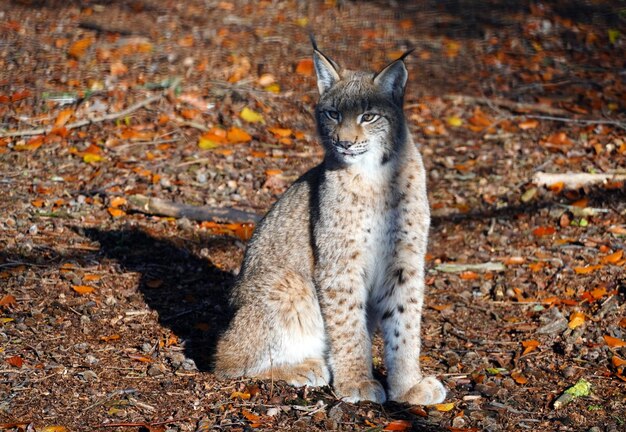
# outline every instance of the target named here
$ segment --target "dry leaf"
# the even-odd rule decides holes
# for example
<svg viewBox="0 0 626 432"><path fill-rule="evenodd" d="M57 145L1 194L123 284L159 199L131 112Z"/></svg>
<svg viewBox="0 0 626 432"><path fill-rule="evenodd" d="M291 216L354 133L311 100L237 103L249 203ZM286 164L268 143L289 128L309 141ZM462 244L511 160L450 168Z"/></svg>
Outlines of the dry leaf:
<svg viewBox="0 0 626 432"><path fill-rule="evenodd" d="M246 143L252 141L252 136L242 129L237 127L231 127L227 132L226 137L227 141L232 144L242 143Z"/></svg>
<svg viewBox="0 0 626 432"><path fill-rule="evenodd" d="M512 371L511 374L511 378L517 383L522 385L527 383L528 381L528 379L520 372L516 371Z"/></svg>
<svg viewBox="0 0 626 432"><path fill-rule="evenodd" d="M601 262L604 264L616 264L622 259L624 251L625 250L621 249L613 253L605 256L601 258Z"/></svg>
<svg viewBox="0 0 626 432"><path fill-rule="evenodd" d="M537 236L538 237L546 236L554 234L556 231L555 227L549 226L540 226L542 227L538 227L533 230L533 235Z"/></svg>
<svg viewBox="0 0 626 432"><path fill-rule="evenodd" d="M626 341L607 335L605 335L604 338L605 341L610 348L615 348L626 347Z"/></svg>
<svg viewBox="0 0 626 432"><path fill-rule="evenodd" d="M72 289L79 294L83 295L92 293L95 289L93 287L84 285L72 285Z"/></svg>
<svg viewBox="0 0 626 432"><path fill-rule="evenodd" d="M100 340L104 342L108 342L117 340L121 339L121 336L118 334L111 334L113 335L106 336L102 336L101 335Z"/></svg>
<svg viewBox="0 0 626 432"><path fill-rule="evenodd" d="M118 208L110 207L107 210L110 215L115 218L118 218L126 215L126 213L122 210Z"/></svg>
<svg viewBox="0 0 626 432"><path fill-rule="evenodd" d="M268 131L278 137L282 137L282 138L291 136L292 132L292 130L287 128L273 127L272 128L268 128Z"/></svg>
<svg viewBox="0 0 626 432"><path fill-rule="evenodd" d="M454 407L454 403L444 403L440 404L436 404L432 406L438 411L443 412L447 412L453 409Z"/></svg>
<svg viewBox="0 0 626 432"><path fill-rule="evenodd" d="M539 123L536 119L529 119L519 123L518 126L521 130L533 129L537 127Z"/></svg>
<svg viewBox="0 0 626 432"><path fill-rule="evenodd" d="M312 76L313 74L314 69L313 60L309 58L307 58L299 61L297 65L295 70L297 74L308 76Z"/></svg>
<svg viewBox="0 0 626 432"><path fill-rule="evenodd" d="M54 128L59 128L65 126L75 111L71 108L67 108L62 110L61 110L59 114L58 114L54 123Z"/></svg>
<svg viewBox="0 0 626 432"><path fill-rule="evenodd" d="M58 425L52 425L50 426L46 426L40 429L38 429L38 432L69 432L69 431L66 427Z"/></svg>
<svg viewBox="0 0 626 432"><path fill-rule="evenodd" d="M110 206L111 207L115 209L127 204L127 202L126 198L118 196L111 199L109 204Z"/></svg>
<svg viewBox="0 0 626 432"><path fill-rule="evenodd" d="M406 420L394 420L388 424L382 429L385 431L404 431L408 430L412 427L412 423Z"/></svg>
<svg viewBox="0 0 626 432"><path fill-rule="evenodd" d="M19 356L13 356L5 359L6 362L15 367L20 368L23 366L23 359Z"/></svg>
<svg viewBox="0 0 626 432"><path fill-rule="evenodd" d="M460 279L465 280L475 280L480 278L480 277L476 272L470 271L464 271L459 274Z"/></svg>
<svg viewBox="0 0 626 432"><path fill-rule="evenodd" d="M519 265L524 264L525 260L525 258L520 256L512 256L504 259L504 264L509 265Z"/></svg>
<svg viewBox="0 0 626 432"><path fill-rule="evenodd" d="M95 39L88 37L77 41L72 44L68 50L68 54L75 59L79 59L83 57L87 49L91 46Z"/></svg>
<svg viewBox="0 0 626 432"><path fill-rule="evenodd" d="M149 357L139 354L132 353L127 356L130 358L130 359L144 363L152 363L153 361L153 359Z"/></svg>
<svg viewBox="0 0 626 432"><path fill-rule="evenodd" d="M251 396L249 393L244 393L237 391L236 391L232 393L231 392L230 399L236 399L249 400Z"/></svg>
<svg viewBox="0 0 626 432"><path fill-rule="evenodd" d="M568 326L570 329L574 329L584 324L585 320L585 316L582 312L576 311L571 314Z"/></svg>
<svg viewBox="0 0 626 432"><path fill-rule="evenodd" d="M244 120L250 123L265 123L263 116L259 113L247 107L244 107L240 113L240 117Z"/></svg>
<svg viewBox="0 0 626 432"><path fill-rule="evenodd" d="M0 308L10 309L11 308L17 305L16 299L13 295L9 294L4 296L0 299Z"/></svg>
<svg viewBox="0 0 626 432"><path fill-rule="evenodd" d="M594 272L604 267L603 265L589 265L591 266L579 267L574 267L574 272L577 274L589 274Z"/></svg>
<svg viewBox="0 0 626 432"><path fill-rule="evenodd" d="M537 349L540 344L540 342L536 340L527 340L521 342L522 346L523 346L524 350L521 355L525 355Z"/></svg>

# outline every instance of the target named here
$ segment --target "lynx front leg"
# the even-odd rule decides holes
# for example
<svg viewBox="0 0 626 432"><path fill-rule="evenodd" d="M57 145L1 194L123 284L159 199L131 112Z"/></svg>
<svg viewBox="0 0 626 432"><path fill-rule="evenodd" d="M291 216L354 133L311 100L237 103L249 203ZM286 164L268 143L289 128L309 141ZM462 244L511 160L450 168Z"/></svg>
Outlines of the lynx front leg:
<svg viewBox="0 0 626 432"><path fill-rule="evenodd" d="M333 376L333 386L338 396L347 402L356 402L366 400L382 403L386 400L384 388L372 375L371 349L371 340L367 327L365 307L366 295L360 269L357 265L340 266L333 259L333 265L319 265L317 275L320 303L325 323L329 349L329 363ZM351 255L354 257L359 253L355 250Z"/></svg>
<svg viewBox="0 0 626 432"><path fill-rule="evenodd" d="M388 374L389 399L413 404L428 405L442 402L445 398L446 391L442 384L434 377L424 377L421 372L419 362L421 343L420 335L424 288L423 270L421 266L413 267L396 263L390 270L386 286L378 297L378 309L385 342L385 357Z"/></svg>

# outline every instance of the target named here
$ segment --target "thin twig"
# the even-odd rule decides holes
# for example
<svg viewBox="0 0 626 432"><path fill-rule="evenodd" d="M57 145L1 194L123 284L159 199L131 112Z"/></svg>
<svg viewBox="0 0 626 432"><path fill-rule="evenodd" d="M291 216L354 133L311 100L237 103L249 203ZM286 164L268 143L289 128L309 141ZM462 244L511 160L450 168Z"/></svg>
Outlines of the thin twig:
<svg viewBox="0 0 626 432"><path fill-rule="evenodd" d="M617 120L605 119L579 119L562 117L543 115L523 115L523 117L527 118L553 121L571 123L577 123L585 125L611 125L626 130L626 122L622 122Z"/></svg>
<svg viewBox="0 0 626 432"><path fill-rule="evenodd" d="M465 102L470 104L495 105L501 107L503 107L516 112L537 112L549 115L560 115L567 114L568 111L543 104L533 103L527 103L517 102L501 98L497 98L477 97L465 95L447 95L442 98L449 100Z"/></svg>
<svg viewBox="0 0 626 432"><path fill-rule="evenodd" d="M124 117L140 109L164 98L167 90L174 88L181 83L179 78L178 78L173 80L170 84L164 91L157 95L154 95L140 101L139 101L125 109L120 111L89 119L81 120L65 125L65 129L69 130L92 124L113 120ZM0 132L0 138L9 137L15 137L39 135L47 134L54 130L55 126L47 126L49 127L18 131Z"/></svg>

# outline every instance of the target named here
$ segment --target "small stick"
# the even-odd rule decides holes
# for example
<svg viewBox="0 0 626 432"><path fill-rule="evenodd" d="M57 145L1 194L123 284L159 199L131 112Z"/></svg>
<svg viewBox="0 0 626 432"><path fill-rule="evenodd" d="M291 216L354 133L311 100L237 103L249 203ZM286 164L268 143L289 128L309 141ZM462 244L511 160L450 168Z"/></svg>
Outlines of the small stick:
<svg viewBox="0 0 626 432"><path fill-rule="evenodd" d="M179 218L186 218L197 221L213 221L250 222L256 222L261 218L257 214L230 208L224 208L197 206L177 203L157 198L153 198L138 194L129 197L128 201L131 210L151 215L158 215Z"/></svg>
<svg viewBox="0 0 626 432"><path fill-rule="evenodd" d="M612 181L626 181L626 174L612 173L552 173L538 172L534 174L532 181L538 186L548 186L563 182L564 187L570 189L576 189L586 185L590 185Z"/></svg>
<svg viewBox="0 0 626 432"><path fill-rule="evenodd" d="M537 112L549 115L563 115L568 114L568 111L559 108L555 108L544 104L516 102L501 98L495 98L477 97L465 95L447 95L443 98L454 101L461 101L467 103L473 103L485 105L494 105L506 108L516 112Z"/></svg>

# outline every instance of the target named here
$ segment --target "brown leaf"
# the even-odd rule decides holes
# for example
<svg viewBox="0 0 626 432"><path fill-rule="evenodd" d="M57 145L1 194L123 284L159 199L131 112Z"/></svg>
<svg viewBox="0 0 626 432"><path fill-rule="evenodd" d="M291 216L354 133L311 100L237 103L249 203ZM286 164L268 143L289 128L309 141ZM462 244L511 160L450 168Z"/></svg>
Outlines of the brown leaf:
<svg viewBox="0 0 626 432"><path fill-rule="evenodd" d="M16 356L9 357L5 359L6 362L11 365L15 367L20 368L23 366L23 359L19 356L16 355Z"/></svg>
<svg viewBox="0 0 626 432"><path fill-rule="evenodd" d="M601 258L601 262L604 264L617 264L622 258L625 250L621 249L613 253L605 256Z"/></svg>
<svg viewBox="0 0 626 432"><path fill-rule="evenodd" d="M550 226L542 226L535 228L533 231L533 235L538 236L536 237L548 236L553 234L557 231L554 227Z"/></svg>
<svg viewBox="0 0 626 432"><path fill-rule="evenodd" d="M52 425L50 426L46 426L40 429L38 429L38 432L69 432L69 431L66 427L58 425Z"/></svg>
<svg viewBox="0 0 626 432"><path fill-rule="evenodd" d="M527 340L521 342L522 346L523 346L524 350L521 355L525 355L537 349L540 344L540 342L536 340Z"/></svg>
<svg viewBox="0 0 626 432"><path fill-rule="evenodd" d="M57 116L54 125L55 128L60 128L66 125L69 120L74 113L74 109L70 108L66 108L61 111Z"/></svg>
<svg viewBox="0 0 626 432"><path fill-rule="evenodd" d="M9 309L17 305L16 299L13 295L9 294L4 296L0 299L0 308Z"/></svg>
<svg viewBox="0 0 626 432"><path fill-rule="evenodd" d="M115 196L117 197L112 198L109 203L110 207L115 209L127 204L127 202L126 198L119 196Z"/></svg>
<svg viewBox="0 0 626 432"><path fill-rule="evenodd" d="M296 73L302 75L308 76L312 76L313 74L314 69L313 64L313 60L309 58L307 58L299 61L296 67Z"/></svg>
<svg viewBox="0 0 626 432"><path fill-rule="evenodd" d="M107 210L112 217L114 218L118 218L123 216L127 214L122 210L118 208L110 207Z"/></svg>
<svg viewBox="0 0 626 432"><path fill-rule="evenodd" d="M249 393L244 393L237 391L233 392L232 392L230 396L230 399L236 399L249 400L251 396Z"/></svg>
<svg viewBox="0 0 626 432"><path fill-rule="evenodd" d="M83 295L92 293L95 289L93 287L84 285L72 285L72 289L79 294Z"/></svg>
<svg viewBox="0 0 626 432"><path fill-rule="evenodd" d="M412 424L410 421L404 420L394 420L388 424L382 429L385 431L404 431L409 430L412 428Z"/></svg>
<svg viewBox="0 0 626 432"><path fill-rule="evenodd" d="M128 356L130 359L144 363L152 363L153 361L153 359L149 357L140 354L130 353L132 354L128 354Z"/></svg>
<svg viewBox="0 0 626 432"><path fill-rule="evenodd" d="M589 274L594 272L604 267L604 265L591 265L589 266L584 266L574 267L574 272L577 274Z"/></svg>
<svg viewBox="0 0 626 432"><path fill-rule="evenodd" d="M73 43L68 50L68 54L72 57L76 59L82 58L85 54L87 49L91 46L94 41L94 39L90 37L81 39Z"/></svg>
<svg viewBox="0 0 626 432"><path fill-rule="evenodd" d="M609 335L605 335L604 338L605 341L610 348L615 348L626 347L626 341L613 337Z"/></svg>
<svg viewBox="0 0 626 432"><path fill-rule="evenodd" d="M527 383L529 381L528 380L521 372L517 371L512 371L511 374L511 378L517 383L522 385Z"/></svg>
<svg viewBox="0 0 626 432"><path fill-rule="evenodd" d="M121 339L121 336L118 334L111 334L113 335L106 336L102 336L101 335L100 340L104 342L108 342L117 340Z"/></svg>

